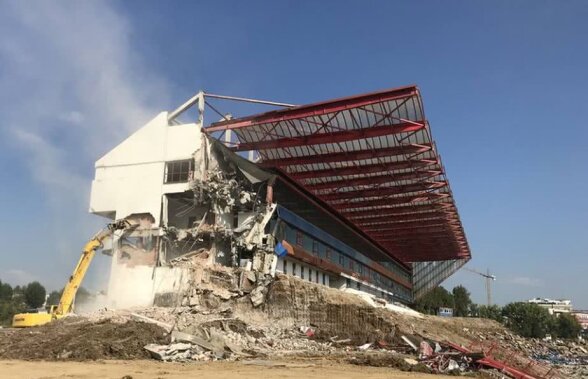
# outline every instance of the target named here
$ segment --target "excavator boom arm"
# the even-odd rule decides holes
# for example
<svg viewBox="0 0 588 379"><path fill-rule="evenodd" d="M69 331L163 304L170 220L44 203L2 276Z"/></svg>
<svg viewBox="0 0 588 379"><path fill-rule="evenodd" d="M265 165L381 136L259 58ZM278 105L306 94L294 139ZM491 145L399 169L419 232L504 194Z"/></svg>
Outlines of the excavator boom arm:
<svg viewBox="0 0 588 379"><path fill-rule="evenodd" d="M89 241L85 244L80 258L68 282L65 287L59 303L53 315L60 316L73 311L73 304L78 290L85 276L97 249L101 248L103 240L112 234L114 231L128 228L131 224L126 220L121 220L111 223L100 231Z"/></svg>
<svg viewBox="0 0 588 379"><path fill-rule="evenodd" d="M97 249L103 247L103 240L112 234L115 230L127 229L137 225L137 224L126 219L112 222L100 231L85 244L80 258L68 282L65 287L58 306L52 308L50 312L46 313L21 313L14 315L12 325L14 327L29 327L42 325L61 317L68 313L73 311L73 305L76 294L84 278Z"/></svg>

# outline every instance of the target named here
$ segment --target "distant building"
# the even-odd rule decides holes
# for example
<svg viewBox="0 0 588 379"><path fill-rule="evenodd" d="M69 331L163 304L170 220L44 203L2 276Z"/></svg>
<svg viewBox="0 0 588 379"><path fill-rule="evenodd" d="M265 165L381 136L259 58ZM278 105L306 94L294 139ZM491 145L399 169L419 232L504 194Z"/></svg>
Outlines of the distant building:
<svg viewBox="0 0 588 379"><path fill-rule="evenodd" d="M440 307L438 311L438 316L447 317L453 317L453 308Z"/></svg>
<svg viewBox="0 0 588 379"><path fill-rule="evenodd" d="M588 310L575 310L571 312L575 317L582 327L584 329L588 329Z"/></svg>
<svg viewBox="0 0 588 379"><path fill-rule="evenodd" d="M545 298L535 298L527 301L530 303L536 304L544 308L548 309L549 313L551 314L568 313L572 312L572 305L571 300L556 300Z"/></svg>

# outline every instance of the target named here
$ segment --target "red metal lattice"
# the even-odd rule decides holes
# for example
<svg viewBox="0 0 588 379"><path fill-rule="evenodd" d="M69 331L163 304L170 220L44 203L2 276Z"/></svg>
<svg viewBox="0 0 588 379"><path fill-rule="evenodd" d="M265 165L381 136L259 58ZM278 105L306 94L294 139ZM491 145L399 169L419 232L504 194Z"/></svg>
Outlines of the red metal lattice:
<svg viewBox="0 0 588 379"><path fill-rule="evenodd" d="M469 259L470 251L451 191L425 116L419 91L414 85L400 88L279 110L213 124L204 130L208 133L231 129L237 136L238 142L230 147L235 151L257 150L263 166L278 169L297 182L355 225L392 256L405 262L459 259Z"/></svg>

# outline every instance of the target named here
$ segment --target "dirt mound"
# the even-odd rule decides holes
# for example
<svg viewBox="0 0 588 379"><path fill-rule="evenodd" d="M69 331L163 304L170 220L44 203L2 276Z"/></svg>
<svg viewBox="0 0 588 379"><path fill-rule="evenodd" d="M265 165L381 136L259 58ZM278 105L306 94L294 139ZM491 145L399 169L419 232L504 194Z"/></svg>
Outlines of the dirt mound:
<svg viewBox="0 0 588 379"><path fill-rule="evenodd" d="M271 318L284 321L288 320L294 325L312 326L317 328L316 338L327 339L335 335L340 339L350 338L353 344L360 344L378 341L384 341L390 344L398 344L402 335L419 337L437 341L447 341L467 345L473 340L484 338L489 334L506 332L504 327L492 320L469 318L447 318L425 315L419 318L381 308L374 307L355 295L287 276L281 275L271 284L264 309Z"/></svg>
<svg viewBox="0 0 588 379"><path fill-rule="evenodd" d="M0 335L0 359L31 359L54 360L58 359L81 360L112 359L140 359L149 358L149 354L143 348L146 344L155 343L168 343L169 339L164 329L156 325L132 321L128 321L124 323L112 323L107 320L93 323L86 321L61 320L41 327L15 330L3 330Z"/></svg>

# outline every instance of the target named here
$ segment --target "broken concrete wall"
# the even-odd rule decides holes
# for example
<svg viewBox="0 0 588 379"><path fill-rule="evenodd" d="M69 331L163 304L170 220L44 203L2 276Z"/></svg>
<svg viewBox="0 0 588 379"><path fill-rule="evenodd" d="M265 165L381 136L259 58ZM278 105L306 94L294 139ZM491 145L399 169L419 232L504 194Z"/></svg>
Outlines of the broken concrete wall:
<svg viewBox="0 0 588 379"><path fill-rule="evenodd" d="M245 260L248 268L267 273L274 273L277 259L273 252L273 241L264 229L276 207L265 203L256 193L264 183L258 181L256 186L240 171L236 164L211 147L207 138L202 136L201 142L192 152L194 167L187 189L180 193L161 193L158 197L162 203L161 220L153 217L150 225L144 225L123 236L119 236L113 245L113 260L109 290L110 302L113 307L147 306L157 302L161 305L176 306L181 302L187 281L186 268L177 267L177 261L206 252L206 260L199 263L218 264L236 268Z"/></svg>
<svg viewBox="0 0 588 379"><path fill-rule="evenodd" d="M156 267L152 265L138 265L130 266L118 261L120 257L114 256L111 268L111 275L108 288L108 307L118 309L134 307L145 307L154 305L154 299L160 294L164 294L171 293L180 294L184 292L188 286L189 276L188 270L183 267L174 267L164 266Z"/></svg>
<svg viewBox="0 0 588 379"><path fill-rule="evenodd" d="M201 132L199 127L195 124L174 125L170 126L167 120L167 112L163 112L134 133L96 162L96 171L92 186L90 205L90 212L111 218L123 218L135 213L149 213L154 217L156 226L160 224L162 201L162 195L166 193L176 193L183 192L189 189L188 183L178 183L164 184L164 176L166 162L192 158L194 152L198 149L201 142Z"/></svg>

